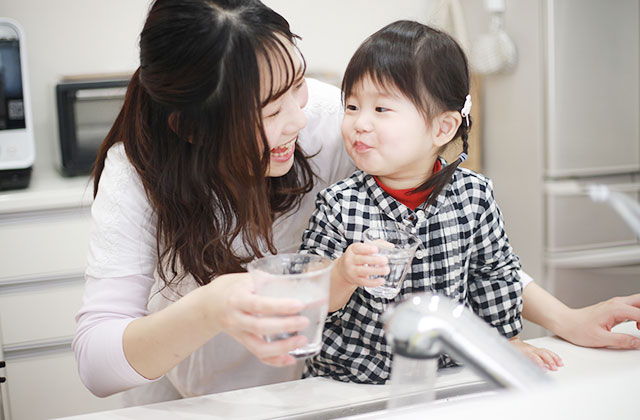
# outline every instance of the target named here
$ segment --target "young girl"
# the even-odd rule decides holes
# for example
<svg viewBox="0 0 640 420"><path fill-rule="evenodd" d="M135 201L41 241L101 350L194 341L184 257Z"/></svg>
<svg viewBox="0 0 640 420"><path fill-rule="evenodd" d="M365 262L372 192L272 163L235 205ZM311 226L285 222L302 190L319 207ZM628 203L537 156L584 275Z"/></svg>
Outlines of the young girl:
<svg viewBox="0 0 640 420"><path fill-rule="evenodd" d="M493 197L491 181L483 176L457 166L467 158L470 104L467 60L457 43L446 34L416 22L399 21L385 27L367 39L356 52L346 70L342 84L345 108L342 130L346 150L360 170L325 190L318 197L315 211L303 236L303 250L337 258L332 275L330 314L325 325L323 348L318 356L307 362L307 374L363 383L384 383L389 377L392 351L384 339L380 316L392 301L369 294L362 286L377 286L381 281L376 277L388 273L386 257L376 256L377 246L362 243L365 229L383 223L393 223L418 237L421 241L399 295L392 300L398 302L415 292L432 291L447 295L467 304L473 311L507 338L515 340L521 329L522 287L519 274L520 264L507 239L501 214ZM455 162L448 164L437 155L455 138L461 138L463 151Z"/></svg>

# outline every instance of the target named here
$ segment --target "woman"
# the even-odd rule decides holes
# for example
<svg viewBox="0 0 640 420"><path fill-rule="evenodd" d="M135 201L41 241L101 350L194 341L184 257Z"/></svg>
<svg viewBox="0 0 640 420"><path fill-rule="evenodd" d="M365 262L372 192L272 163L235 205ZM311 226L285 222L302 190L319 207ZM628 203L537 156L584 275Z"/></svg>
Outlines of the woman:
<svg viewBox="0 0 640 420"><path fill-rule="evenodd" d="M136 387L141 391L131 402L143 403L186 397L296 379L301 371L287 352L303 344L303 336L267 343L261 337L276 332L301 330L309 322L298 314L301 302L260 298L252 293L250 277L242 271L245 263L263 254L295 250L311 213L317 191L346 176L354 169L343 149L340 135L341 107L339 90L304 78L304 64L286 20L256 0L157 0L152 6L140 37L140 66L131 80L122 110L99 152L94 173L93 227L90 240L84 304L77 316L77 331L73 345L82 381L95 395L104 396ZM525 288L525 309L563 306L539 289L531 301L528 296ZM590 310L601 321L613 312ZM640 307L639 296L632 303Z"/></svg>

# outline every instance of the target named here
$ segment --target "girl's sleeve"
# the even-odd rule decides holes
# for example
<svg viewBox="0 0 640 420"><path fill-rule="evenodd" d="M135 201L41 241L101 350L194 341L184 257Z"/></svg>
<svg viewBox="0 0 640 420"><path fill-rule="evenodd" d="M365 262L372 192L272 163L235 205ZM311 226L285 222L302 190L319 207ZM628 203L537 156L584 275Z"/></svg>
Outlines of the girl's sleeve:
<svg viewBox="0 0 640 420"><path fill-rule="evenodd" d="M338 200L331 193L331 187L322 191L317 195L316 202L316 207L310 218L307 229L304 231L300 248L300 252L312 253L328 257L334 260L341 256L347 248L348 244L344 234L344 228L342 224L341 207Z"/></svg>
<svg viewBox="0 0 640 420"><path fill-rule="evenodd" d="M472 251L469 266L469 291L468 302L474 312L495 328L505 337L511 338L519 334L522 328L521 312L522 308L522 286L520 280L520 264L519 259L510 246L504 227L503 217L494 199L491 181L488 181L483 196L478 203L483 210L479 215L478 224L473 234Z"/></svg>
<svg viewBox="0 0 640 420"><path fill-rule="evenodd" d="M76 316L76 332L73 343L73 347L80 376L86 387L97 396L105 396L150 382L131 367L126 359L123 348L123 332L131 321L148 314L147 304L154 281L153 272L156 263L155 232L149 204L137 174L128 162L121 146L114 146L110 151L100 182L99 191L92 205L92 225L89 241L88 265L85 275L86 283L82 306Z"/></svg>

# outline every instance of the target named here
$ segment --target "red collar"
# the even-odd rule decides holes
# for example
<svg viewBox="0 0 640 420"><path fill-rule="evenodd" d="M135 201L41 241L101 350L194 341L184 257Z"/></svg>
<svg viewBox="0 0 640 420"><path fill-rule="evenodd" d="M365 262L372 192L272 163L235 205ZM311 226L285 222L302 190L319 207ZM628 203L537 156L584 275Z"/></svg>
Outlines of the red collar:
<svg viewBox="0 0 640 420"><path fill-rule="evenodd" d="M414 210L424 203L433 189L433 188L421 192L411 193L415 188L403 189L391 189L380 182L378 178L374 176L375 180L380 187L392 197L406 206ZM435 174L442 169L442 165L440 159L436 159L433 170L433 174Z"/></svg>

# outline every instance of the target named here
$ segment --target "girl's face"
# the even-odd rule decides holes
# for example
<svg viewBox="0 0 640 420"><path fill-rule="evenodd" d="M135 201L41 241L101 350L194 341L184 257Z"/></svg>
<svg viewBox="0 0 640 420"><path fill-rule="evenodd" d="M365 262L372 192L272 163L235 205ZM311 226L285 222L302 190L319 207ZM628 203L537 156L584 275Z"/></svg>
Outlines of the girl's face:
<svg viewBox="0 0 640 420"><path fill-rule="evenodd" d="M267 141L271 150L269 167L267 171L267 177L278 177L286 174L292 168L295 147L299 132L305 127L307 122L305 114L302 110L308 101L308 92L306 82L302 73L302 62L291 45L288 52L294 60L296 71L296 81L291 88L278 98L266 104L262 109L262 118ZM285 83L284 69L279 69L275 65L273 80L270 75L263 77L263 86L271 86L267 82L278 86Z"/></svg>
<svg viewBox="0 0 640 420"><path fill-rule="evenodd" d="M396 189L414 188L423 183L431 174L439 148L434 144L432 130L414 104L407 98L394 90L382 90L370 78L366 77L355 85L350 95L345 100L346 109L342 125L342 133L346 150L359 169L376 176L386 186Z"/></svg>

